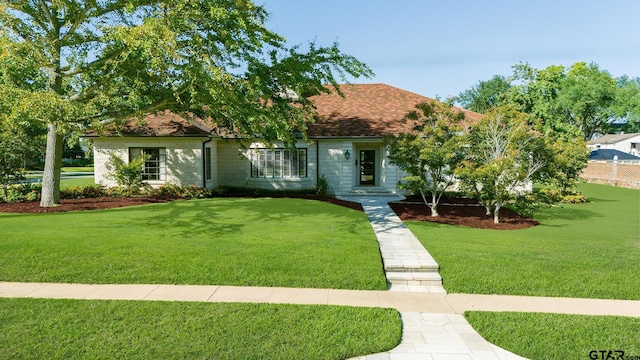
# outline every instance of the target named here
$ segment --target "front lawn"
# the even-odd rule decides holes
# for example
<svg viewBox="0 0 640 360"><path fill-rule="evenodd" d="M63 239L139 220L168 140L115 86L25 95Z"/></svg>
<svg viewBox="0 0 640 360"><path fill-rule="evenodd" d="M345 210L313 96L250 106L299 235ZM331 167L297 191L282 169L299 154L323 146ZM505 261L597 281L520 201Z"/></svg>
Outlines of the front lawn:
<svg viewBox="0 0 640 360"><path fill-rule="evenodd" d="M530 229L506 231L474 229L424 222L407 222L407 225L439 263L446 290L452 293L505 294L519 295L625 299L640 300L640 195L640 191L595 184L582 184L579 189L588 197L589 203L569 205L547 209L535 218L542 224Z"/></svg>
<svg viewBox="0 0 640 360"><path fill-rule="evenodd" d="M100 211L46 214L0 214L0 281L39 282L187 284L296 287L383 290L387 288L376 239L364 213L327 203L301 199L238 199L218 198L174 202Z"/></svg>
<svg viewBox="0 0 640 360"><path fill-rule="evenodd" d="M605 316L589 316L533 313L489 312L466 312L465 317L480 334L491 343L529 359L569 360L574 359L622 359L616 351L624 351L625 359L640 355L640 318ZM604 356L598 351L605 351Z"/></svg>
<svg viewBox="0 0 640 360"><path fill-rule="evenodd" d="M205 359L342 359L390 350L399 344L402 334L400 317L397 311L389 309L326 306L164 302L130 301L101 301L34 299L0 299L0 359L28 358L33 359Z"/></svg>

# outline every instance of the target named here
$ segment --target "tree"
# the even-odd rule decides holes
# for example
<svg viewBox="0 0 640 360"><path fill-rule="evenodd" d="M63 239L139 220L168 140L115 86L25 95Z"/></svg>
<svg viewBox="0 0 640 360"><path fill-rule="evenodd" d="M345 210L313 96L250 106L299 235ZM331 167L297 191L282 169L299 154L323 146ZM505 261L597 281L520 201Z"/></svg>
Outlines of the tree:
<svg viewBox="0 0 640 360"><path fill-rule="evenodd" d="M12 110L29 109L21 114L47 124L47 144L41 206L52 206L59 202L59 184L63 138L66 132L80 131L89 124L97 126L158 111L189 112L243 138L259 136L265 143L280 139L290 146L294 141L294 130L305 133L307 122L312 120L313 105L305 96L330 91L323 84L331 84L337 91L339 81L348 81L347 77L371 76L371 70L355 58L341 53L337 44L327 47L320 47L311 42L305 50L300 47L287 48L282 37L264 27L267 11L249 0L116 0L94 1L68 0L61 1L3 0L0 4L0 40L3 44L0 63L14 64L16 60L29 59L26 67L11 67L10 84L19 90L18 100Z"/></svg>
<svg viewBox="0 0 640 360"><path fill-rule="evenodd" d="M547 164L548 152L544 146L544 142L540 134L534 131L527 123L526 114L521 113L508 106L502 106L489 111L471 130L467 137L468 152L465 159L457 169L455 173L461 181L462 187L479 200L485 207L489 216L493 215L494 223L499 223L499 212L502 207L522 193L531 182L537 179L543 169Z"/></svg>
<svg viewBox="0 0 640 360"><path fill-rule="evenodd" d="M578 62L569 67L553 65L541 70L532 69L528 64L519 64L514 67L513 80L521 83L512 87L509 93L510 102L518 104L520 110L541 121L535 128L540 131L571 132L578 128L585 140L589 140L597 133L605 134L609 131L614 120L620 116L616 111L617 98L621 95L615 79L606 70L600 70L597 64L591 63Z"/></svg>
<svg viewBox="0 0 640 360"><path fill-rule="evenodd" d="M395 164L407 174L402 180L403 187L420 193L426 205L430 207L432 216L438 216L437 206L443 193L455 182L453 171L461 159L462 152L459 122L465 119L464 113L456 110L451 106L440 102L431 101L417 104L414 111L410 112L405 118L411 125L410 131L386 138L386 142L389 149L389 158L391 163ZM431 202L427 201L425 193L431 193Z"/></svg>
<svg viewBox="0 0 640 360"><path fill-rule="evenodd" d="M614 107L615 112L623 123L622 130L628 132L640 132L640 78L630 78L626 76L623 76L617 79L618 93Z"/></svg>
<svg viewBox="0 0 640 360"><path fill-rule="evenodd" d="M576 192L576 185L579 180L583 170L588 165L588 159L589 151L586 146L586 141L580 136L575 136L571 138L550 135L544 137L545 146L550 152L548 158L547 166L543 172L543 180L547 183L555 185L559 190L561 195L569 195Z"/></svg>
<svg viewBox="0 0 640 360"><path fill-rule="evenodd" d="M503 76L499 75L496 75L489 80L479 82L470 89L464 91L459 94L456 100L463 108L480 113L484 113L490 109L505 103L507 100L506 95L511 86L510 82Z"/></svg>

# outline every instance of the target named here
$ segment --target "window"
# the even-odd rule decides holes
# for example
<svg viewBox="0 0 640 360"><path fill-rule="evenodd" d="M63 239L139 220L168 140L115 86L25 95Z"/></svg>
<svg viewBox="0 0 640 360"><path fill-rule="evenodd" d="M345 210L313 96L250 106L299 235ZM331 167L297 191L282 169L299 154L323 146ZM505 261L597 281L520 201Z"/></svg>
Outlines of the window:
<svg viewBox="0 0 640 360"><path fill-rule="evenodd" d="M307 177L307 149L297 149L293 151L286 149L252 149L251 158L251 178L300 178Z"/></svg>
<svg viewBox="0 0 640 360"><path fill-rule="evenodd" d="M205 149L205 176L206 180L210 180L212 179L211 162L211 157L212 155L211 148L207 147Z"/></svg>
<svg viewBox="0 0 640 360"><path fill-rule="evenodd" d="M142 180L159 180L163 181L166 180L166 170L165 166L166 162L166 152L165 148L129 148L129 158L134 159L142 155L146 155L149 157L145 162L142 174Z"/></svg>

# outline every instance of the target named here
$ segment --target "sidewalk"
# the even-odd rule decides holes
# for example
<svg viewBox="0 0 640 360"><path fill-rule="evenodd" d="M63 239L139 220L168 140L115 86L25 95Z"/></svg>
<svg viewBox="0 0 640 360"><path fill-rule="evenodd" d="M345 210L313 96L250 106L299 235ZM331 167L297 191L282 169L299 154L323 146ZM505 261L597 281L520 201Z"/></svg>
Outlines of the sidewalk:
<svg viewBox="0 0 640 360"><path fill-rule="evenodd" d="M357 290L321 289L220 286L143 284L88 284L0 282L0 297L17 298L55 298L97 300L129 300L263 303L280 304L311 304L394 308L401 312L413 312L455 314L462 314L466 311L490 311L539 312L565 314L640 317L640 301L570 298L514 296L508 295L452 294L417 292L369 291Z"/></svg>

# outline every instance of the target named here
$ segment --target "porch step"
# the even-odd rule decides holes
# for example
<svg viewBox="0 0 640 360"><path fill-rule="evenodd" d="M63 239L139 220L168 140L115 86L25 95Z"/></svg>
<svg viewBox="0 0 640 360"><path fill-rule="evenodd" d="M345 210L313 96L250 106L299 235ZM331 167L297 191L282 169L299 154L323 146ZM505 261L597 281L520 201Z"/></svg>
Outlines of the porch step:
<svg viewBox="0 0 640 360"><path fill-rule="evenodd" d="M350 190L346 195L351 195L356 196L360 195L373 196L398 196L397 192L393 191L383 188L378 188L372 187L370 188L355 188Z"/></svg>
<svg viewBox="0 0 640 360"><path fill-rule="evenodd" d="M386 275L388 281L393 285L407 285L430 286L442 286L442 278L438 272L387 272Z"/></svg>
<svg viewBox="0 0 640 360"><path fill-rule="evenodd" d="M401 260L390 260L384 261L384 269L386 272L405 273L429 273L431 272L438 273L439 269L439 265L435 261L430 259L428 260L424 259L424 260L405 261Z"/></svg>

